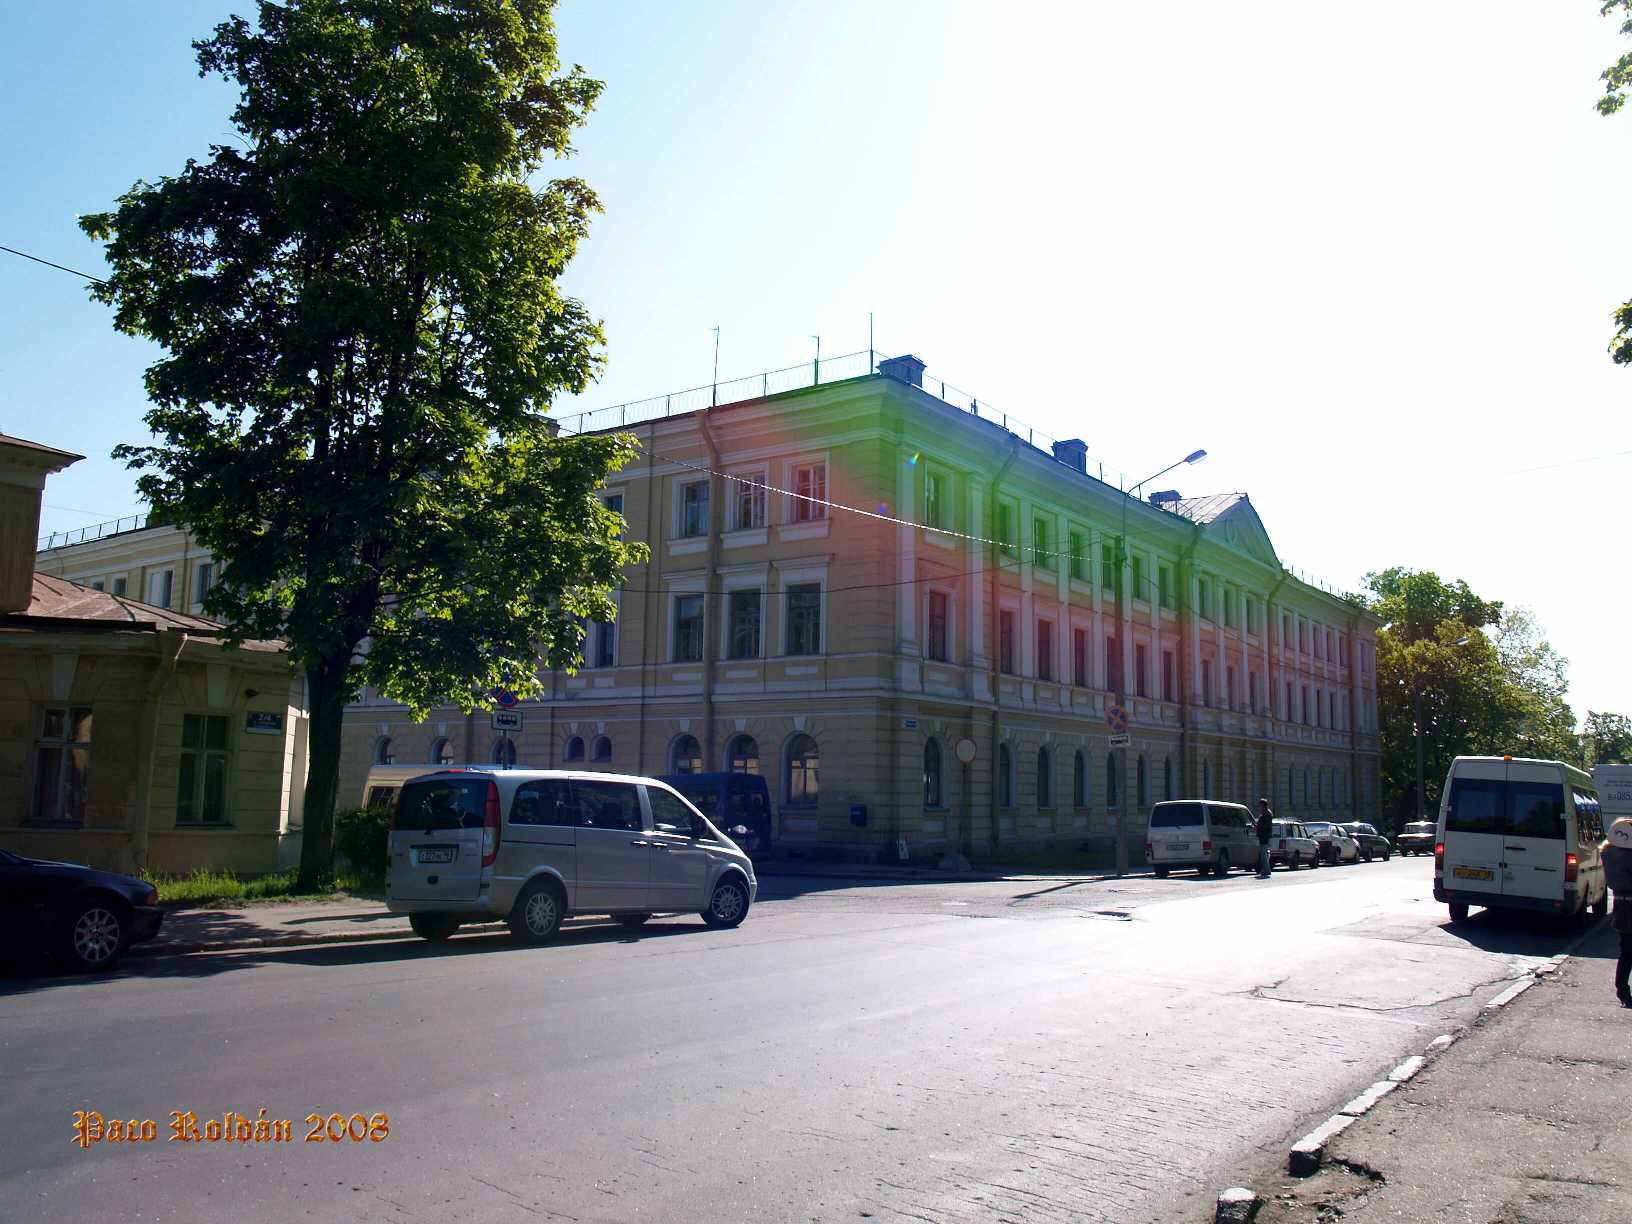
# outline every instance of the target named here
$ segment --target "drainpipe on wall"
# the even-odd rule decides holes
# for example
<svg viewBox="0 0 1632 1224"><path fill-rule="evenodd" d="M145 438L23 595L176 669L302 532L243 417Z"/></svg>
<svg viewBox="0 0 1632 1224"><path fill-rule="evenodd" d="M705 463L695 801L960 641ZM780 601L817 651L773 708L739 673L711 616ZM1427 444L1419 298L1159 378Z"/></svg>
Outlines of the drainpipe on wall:
<svg viewBox="0 0 1632 1224"><path fill-rule="evenodd" d="M998 576L1000 567L1000 546L996 539L998 485L1018 457L1018 440L1011 436L1009 454L989 483L988 509L991 528L988 534L988 585L991 607L988 619L989 671L992 697L989 800L990 822L990 844L995 849L999 840L999 815L1001 724L1001 696L998 664L999 616ZM1020 529L1017 521L1015 528L1017 534Z"/></svg>
<svg viewBox="0 0 1632 1224"><path fill-rule="evenodd" d="M169 630L160 634L157 641L159 655L154 672L144 695L144 709L147 715L138 762L131 846L132 867L138 872L147 866L149 853L150 805L154 774L160 716L158 701L168 682L175 673L183 650L190 637L185 631Z"/></svg>
<svg viewBox="0 0 1632 1224"><path fill-rule="evenodd" d="M709 477L709 503L707 564L705 580L703 635L703 716L704 722L703 755L705 772L717 768L714 709L714 689L717 640L722 624L721 597L718 580L723 516L724 479L718 474L721 464L719 448L710 428L709 419L712 409L706 409L698 413L699 432L708 451L712 472Z"/></svg>

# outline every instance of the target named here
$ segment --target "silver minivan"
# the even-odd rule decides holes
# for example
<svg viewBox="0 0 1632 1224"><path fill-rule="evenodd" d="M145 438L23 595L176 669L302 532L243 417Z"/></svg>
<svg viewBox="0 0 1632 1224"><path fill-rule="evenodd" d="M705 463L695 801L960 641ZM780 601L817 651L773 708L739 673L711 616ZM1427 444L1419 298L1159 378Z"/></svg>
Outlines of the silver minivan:
<svg viewBox="0 0 1632 1224"><path fill-rule="evenodd" d="M1165 878L1173 868L1192 868L1225 876L1232 866L1256 869L1259 853L1255 819L1250 810L1239 804L1207 800L1162 801L1153 806L1146 841L1146 859L1158 878Z"/></svg>
<svg viewBox="0 0 1632 1224"><path fill-rule="evenodd" d="M387 909L409 915L414 932L431 941L448 939L462 922L505 920L519 940L540 943L552 937L567 914L609 914L628 927L637 927L659 912L697 912L713 927L734 927L742 921L758 893L751 859L671 787L651 778L569 771L472 767L440 769L405 781L396 799L388 845Z"/></svg>

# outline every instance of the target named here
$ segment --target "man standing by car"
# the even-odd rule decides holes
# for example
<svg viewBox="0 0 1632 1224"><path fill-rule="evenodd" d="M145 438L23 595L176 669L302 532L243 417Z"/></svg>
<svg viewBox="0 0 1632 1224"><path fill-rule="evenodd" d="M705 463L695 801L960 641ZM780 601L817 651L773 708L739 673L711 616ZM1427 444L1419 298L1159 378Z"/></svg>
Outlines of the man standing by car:
<svg viewBox="0 0 1632 1224"><path fill-rule="evenodd" d="M1270 843L1273 835L1274 819L1268 798L1261 798L1258 802L1259 813L1256 825L1256 831L1260 848L1258 874L1259 878L1269 878L1271 874L1271 858Z"/></svg>

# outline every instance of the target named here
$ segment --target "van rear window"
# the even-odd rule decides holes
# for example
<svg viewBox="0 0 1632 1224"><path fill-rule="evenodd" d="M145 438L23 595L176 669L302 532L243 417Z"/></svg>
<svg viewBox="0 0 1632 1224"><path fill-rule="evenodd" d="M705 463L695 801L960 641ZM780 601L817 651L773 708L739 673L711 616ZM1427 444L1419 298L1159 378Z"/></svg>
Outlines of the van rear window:
<svg viewBox="0 0 1632 1224"><path fill-rule="evenodd" d="M483 828L489 779L469 777L410 781L402 787L392 827L400 830L430 832L452 829L478 829Z"/></svg>
<svg viewBox="0 0 1632 1224"><path fill-rule="evenodd" d="M1150 828L1167 828L1198 827L1204 824L1203 805L1199 803L1160 803L1153 808L1150 823Z"/></svg>
<svg viewBox="0 0 1632 1224"><path fill-rule="evenodd" d="M1558 783L1471 778L1452 778L1446 821L1447 832L1453 832L1561 840L1565 836L1563 787Z"/></svg>

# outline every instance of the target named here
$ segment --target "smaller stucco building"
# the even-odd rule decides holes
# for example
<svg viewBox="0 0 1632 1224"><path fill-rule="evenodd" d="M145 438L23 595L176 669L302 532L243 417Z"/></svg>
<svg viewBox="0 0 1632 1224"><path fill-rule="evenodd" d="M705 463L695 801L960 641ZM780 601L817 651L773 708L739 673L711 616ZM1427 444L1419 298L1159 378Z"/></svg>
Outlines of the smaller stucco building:
<svg viewBox="0 0 1632 1224"><path fill-rule="evenodd" d="M278 642L252 641L229 647L215 623L33 570L43 482L81 456L0 434L0 847L28 855L121 870L179 874L202 868L254 873L274 871L298 861L307 728L302 682Z"/></svg>

